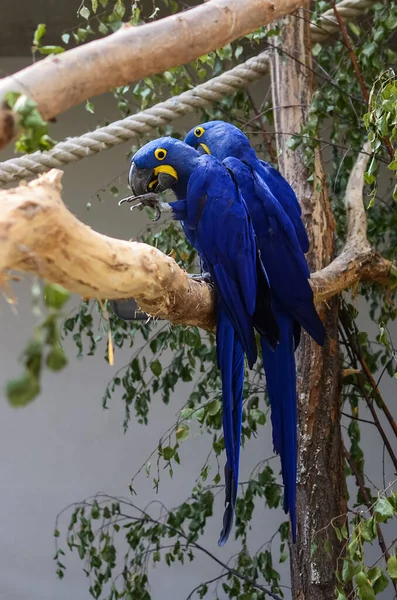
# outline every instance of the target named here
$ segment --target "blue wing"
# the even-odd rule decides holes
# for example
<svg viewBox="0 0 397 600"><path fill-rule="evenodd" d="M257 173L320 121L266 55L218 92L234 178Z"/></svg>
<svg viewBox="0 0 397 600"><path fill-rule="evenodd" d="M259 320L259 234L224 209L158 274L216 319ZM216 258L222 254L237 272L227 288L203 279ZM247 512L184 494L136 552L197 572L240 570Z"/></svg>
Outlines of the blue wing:
<svg viewBox="0 0 397 600"><path fill-rule="evenodd" d="M208 267L219 295L221 303L238 335L248 359L251 368L258 357L252 319L255 308L257 287L256 250L254 234L250 228L246 211L238 196L234 183L220 163L214 159L208 161L204 158L189 179L187 195L188 201L188 223L193 226L197 224L197 238L201 253Z"/></svg>
<svg viewBox="0 0 397 600"><path fill-rule="evenodd" d="M301 219L302 211L294 190L284 178L279 171L264 161L258 159L259 164L255 169L260 176L264 179L271 192L278 201L285 212L290 219L294 227L302 252L307 253L309 249L309 241L305 227Z"/></svg>
<svg viewBox="0 0 397 600"><path fill-rule="evenodd" d="M249 210L261 253L261 257L270 282L272 291L287 311L298 323L304 327L317 343L323 345L325 337L325 330L314 306L313 293L309 282L310 274L305 257L301 249L294 227L281 206L261 177L249 166L234 158L228 158L223 163L232 170Z"/></svg>
<svg viewBox="0 0 397 600"><path fill-rule="evenodd" d="M174 220L180 221L183 230L186 238L192 247L195 248L198 253L200 261L200 268L202 273L209 273L208 267L205 262L199 247L197 238L196 229L189 226L187 222L188 217L187 206L187 201L184 199L179 199L179 200L168 203L172 209L172 215Z"/></svg>

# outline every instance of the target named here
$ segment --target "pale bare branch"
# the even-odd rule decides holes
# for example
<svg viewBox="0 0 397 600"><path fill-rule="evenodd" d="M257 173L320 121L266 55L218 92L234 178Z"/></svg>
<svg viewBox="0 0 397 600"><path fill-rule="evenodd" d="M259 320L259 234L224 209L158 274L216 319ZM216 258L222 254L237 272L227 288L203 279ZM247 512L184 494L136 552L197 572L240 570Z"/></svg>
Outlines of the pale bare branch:
<svg viewBox="0 0 397 600"><path fill-rule="evenodd" d="M87 298L118 299L134 297L143 311L176 324L194 325L211 330L215 328L215 294L209 285L192 280L172 259L153 247L142 243L120 240L100 234L78 220L67 208L61 198L61 170L52 170L29 183L23 182L18 187L8 190L0 190L0 236L2 251L0 255L0 271L4 280L11 277L9 270L33 273L46 280L60 284L72 292ZM345 249L340 256L324 269L312 275L312 284L317 301L327 299L364 278L389 285L395 281L395 266L369 248L357 254L350 245L350 250Z"/></svg>
<svg viewBox="0 0 397 600"><path fill-rule="evenodd" d="M329 299L347 289L356 285L361 281L370 281L378 283L385 286L393 288L397 286L397 269L393 264L371 248L356 253L353 248L345 248L341 254L325 268L311 275L311 282L316 301L323 301Z"/></svg>
<svg viewBox="0 0 397 600"><path fill-rule="evenodd" d="M367 141L358 157L350 174L345 196L345 203L347 214L347 234L345 246L340 254L326 267L312 276L312 284L317 300L325 300L355 285L360 281L370 281L377 282L383 285L393 286L397 283L396 278L397 272L395 266L372 248L367 239L367 220L363 197L364 176L370 155L371 147Z"/></svg>
<svg viewBox="0 0 397 600"><path fill-rule="evenodd" d="M153 247L145 244L114 239L98 233L79 221L67 208L60 197L62 171L52 170L46 174L27 184L23 183L17 188L0 191L0 236L2 251L0 255L0 273L13 269L37 274L42 278L62 285L70 291L84 297L113 299L134 297L144 311L172 322L212 329L215 323L214 294L209 286L192 280L172 259Z"/></svg>
<svg viewBox="0 0 397 600"><path fill-rule="evenodd" d="M4 93L11 91L21 92L34 99L43 118L50 119L89 98L123 85L193 60L291 12L303 4L303 0L213 0L190 10L138 27L124 26L116 33L38 62L11 76L3 78L0 82L0 121L0 148L6 145L16 133L15 115L3 107Z"/></svg>
<svg viewBox="0 0 397 600"><path fill-rule="evenodd" d="M369 142L366 142L361 153L357 157L355 164L350 174L345 196L345 203L347 214L348 229L346 243L355 246L369 246L367 239L367 221L363 199L364 174L366 170L371 151L371 146Z"/></svg>

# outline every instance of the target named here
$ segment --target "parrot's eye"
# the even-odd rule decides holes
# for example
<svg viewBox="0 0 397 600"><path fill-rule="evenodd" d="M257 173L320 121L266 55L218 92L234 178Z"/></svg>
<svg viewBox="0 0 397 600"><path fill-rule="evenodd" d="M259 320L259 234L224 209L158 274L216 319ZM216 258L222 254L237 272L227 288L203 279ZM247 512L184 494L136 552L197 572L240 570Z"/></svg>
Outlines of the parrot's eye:
<svg viewBox="0 0 397 600"><path fill-rule="evenodd" d="M194 131L194 135L199 138L200 137L203 135L205 130L201 127L197 127Z"/></svg>
<svg viewBox="0 0 397 600"><path fill-rule="evenodd" d="M167 154L167 152L166 150L162 148L159 148L155 150L154 154L157 160L164 160Z"/></svg>

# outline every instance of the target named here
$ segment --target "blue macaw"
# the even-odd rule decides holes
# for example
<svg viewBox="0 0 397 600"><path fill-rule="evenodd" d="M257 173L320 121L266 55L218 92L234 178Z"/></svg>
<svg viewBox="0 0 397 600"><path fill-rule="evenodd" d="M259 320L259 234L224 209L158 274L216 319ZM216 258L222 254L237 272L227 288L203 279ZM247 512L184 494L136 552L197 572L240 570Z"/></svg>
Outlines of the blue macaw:
<svg viewBox="0 0 397 600"><path fill-rule="evenodd" d="M269 278L272 296L272 305L281 331L281 340L274 353L262 343L263 360L271 409L274 450L280 455L284 490L284 511L290 514L293 541L296 542L296 506L297 450L297 416L295 350L300 340L300 331L302 325L318 344L324 344L325 334L323 325L315 309L312 290L309 283L310 274L304 254L309 248L308 236L301 218L301 209L295 194L290 186L277 170L258 158L247 137L236 127L222 121L213 121L196 126L187 135L184 141L204 154L212 155L222 161L225 166L231 170L249 210L261 255L262 261Z"/></svg>
<svg viewBox="0 0 397 600"><path fill-rule="evenodd" d="M202 155L186 144L170 137L164 137L146 144L132 157L129 181L133 194L142 195L149 191L156 192L171 188L179 199L171 204L175 219L181 220L187 238L198 251L218 293L218 306L216 338L218 367L221 371L224 439L227 459L225 469L226 497L222 531L218 542L220 546L225 544L231 531L237 495L242 417L244 370L244 353L251 369L257 358L257 348L254 328L260 333L263 343L272 352L279 340L279 330L271 306L271 297L269 283L258 252L254 233L246 206L235 182L226 168L214 156Z"/></svg>

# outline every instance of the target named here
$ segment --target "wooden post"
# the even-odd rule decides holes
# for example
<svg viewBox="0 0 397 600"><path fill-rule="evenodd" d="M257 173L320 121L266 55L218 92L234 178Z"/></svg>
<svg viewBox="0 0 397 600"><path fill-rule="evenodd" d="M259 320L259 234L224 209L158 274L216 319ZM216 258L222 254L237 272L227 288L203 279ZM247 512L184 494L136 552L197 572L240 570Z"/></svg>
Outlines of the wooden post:
<svg viewBox="0 0 397 600"><path fill-rule="evenodd" d="M297 544L291 547L291 573L293 598L301 600L331 600L334 596L337 561L341 548L330 522L340 525L347 510L347 496L340 422L341 416L341 378L338 336L338 296L320 305L318 309L326 328L327 336L325 345L321 348L304 333L297 354L299 432L298 439L299 453L297 507ZM306 1L306 8L283 20L279 43L280 52L275 51L271 63L273 99L276 132L299 133L307 118L315 83L312 68L309 15L310 2ZM309 174L302 149L292 150L287 147L288 136L280 134L277 138L280 171L293 187L300 201L311 245L308 260L311 271L320 270L331 262L335 255L334 229L335 225L328 198L325 179L319 153L315 155L314 182L308 182ZM328 539L329 553L323 548Z"/></svg>

